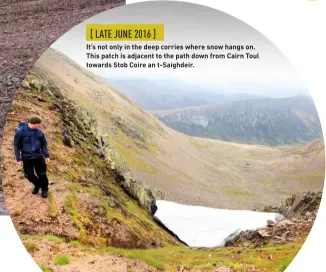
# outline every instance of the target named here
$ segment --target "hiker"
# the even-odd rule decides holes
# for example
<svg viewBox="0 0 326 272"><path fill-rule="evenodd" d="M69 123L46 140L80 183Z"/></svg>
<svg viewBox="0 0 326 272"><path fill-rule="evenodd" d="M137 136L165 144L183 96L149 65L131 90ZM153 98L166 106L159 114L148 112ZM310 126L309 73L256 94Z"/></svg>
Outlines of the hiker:
<svg viewBox="0 0 326 272"><path fill-rule="evenodd" d="M40 188L42 190L41 195L45 199L48 195L48 187L49 181L46 172L48 164L50 160L48 151L46 138L44 134L40 129L42 120L39 116L31 116L27 122L21 122L16 130L14 138L14 147L16 159L19 166L23 166L25 176L30 182L34 184L34 188L31 194L38 194Z"/></svg>

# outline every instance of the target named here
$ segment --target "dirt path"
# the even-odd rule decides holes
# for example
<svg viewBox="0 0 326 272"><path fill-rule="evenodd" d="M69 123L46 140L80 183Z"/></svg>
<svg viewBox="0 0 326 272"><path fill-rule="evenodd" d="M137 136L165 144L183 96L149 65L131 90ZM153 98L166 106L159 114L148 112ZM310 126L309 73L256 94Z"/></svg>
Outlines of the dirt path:
<svg viewBox="0 0 326 272"><path fill-rule="evenodd" d="M156 269L141 261L128 259L118 254L108 253L99 253L90 247L74 246L70 244L51 240L48 238L32 238L22 237L22 240L27 247L31 248L31 244L34 248L29 251L32 257L41 268L47 268L49 269L44 271L63 272L88 272L92 271L105 272L109 271L124 272L136 272L141 271L156 272ZM65 256L68 260L68 264L55 264L56 257Z"/></svg>
<svg viewBox="0 0 326 272"><path fill-rule="evenodd" d="M39 235L42 234L51 233L60 236L78 237L78 232L75 226L69 224L70 220L65 219L66 214L62 212L66 195L68 194L67 185L64 181L52 176L50 180L54 182L49 188L51 197L44 199L39 195L31 195L33 185L24 177L22 169L16 165L11 140L17 123L10 116L6 128L6 132L2 148L4 163L3 167L4 177L4 188L7 206L17 231L22 234L26 233ZM22 239L25 245L33 245L36 249L29 253L40 266L50 267L55 272L73 271L77 272L92 271L119 271L124 272L135 271L155 271L157 270L140 261L130 260L121 256L110 254L93 255L92 253L71 246L65 243L58 243L44 239L39 240ZM69 256L70 263L65 265L54 265L54 259L60 255ZM55 128L55 118L52 118L48 127ZM14 116L18 120L24 120L25 116ZM54 133L45 128L44 131L49 135ZM27 101L21 104L27 107L31 105Z"/></svg>
<svg viewBox="0 0 326 272"><path fill-rule="evenodd" d="M8 119L3 140L2 150L3 160L3 181L4 193L6 200L6 205L12 218L14 224L18 232L23 234L26 233L35 234L52 233L59 236L76 238L78 234L76 227L71 222L71 220L66 220L68 215L63 212L65 198L68 193L66 182L59 177L49 177L55 183L49 187L49 198L43 199L40 194L36 195L31 194L33 186L24 176L22 168L16 164L12 142L15 130L19 120L26 120L26 116L22 114L21 115L9 116ZM31 102L19 101L19 105L31 108L35 111L44 116L48 116L46 121L48 125L43 129L46 134L55 133L52 131L58 129L57 120L52 113L46 115L41 107L35 107ZM53 162L49 164L49 168L55 167Z"/></svg>
<svg viewBox="0 0 326 272"><path fill-rule="evenodd" d="M90 271L105 272L109 271L116 272L153 272L160 271L140 261L126 259L126 258L116 255L111 255L103 254L99 255L90 256L81 260L62 266L56 266L54 269L55 272L83 272ZM236 271L231 268L223 266L218 266L213 272L231 272ZM173 269L165 269L164 271L180 271L186 272L197 271L199 270L190 269L180 266L177 270ZM204 272L206 270L200 270Z"/></svg>
<svg viewBox="0 0 326 272"><path fill-rule="evenodd" d="M79 272L90 271L105 272L109 271L124 272L131 272L129 271L138 272L142 272L146 271L151 272L157 271L156 269L140 261L126 259L126 258L117 255L105 254L100 255L88 256L85 258L83 258L66 265L60 266L57 265L54 269L54 271L59 272Z"/></svg>

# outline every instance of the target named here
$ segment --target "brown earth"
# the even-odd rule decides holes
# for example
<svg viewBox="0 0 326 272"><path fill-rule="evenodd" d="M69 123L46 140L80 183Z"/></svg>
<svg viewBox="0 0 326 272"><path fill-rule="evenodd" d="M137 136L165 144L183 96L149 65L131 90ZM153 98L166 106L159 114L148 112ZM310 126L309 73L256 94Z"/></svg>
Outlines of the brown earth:
<svg viewBox="0 0 326 272"><path fill-rule="evenodd" d="M89 249L85 250L84 248L74 246L64 243L60 243L47 239L43 239L35 243L35 240L22 237L22 240L32 257L41 266L56 272L62 272L66 271L77 272L96 271L101 272L112 271L127 272L131 271L137 272L144 271L153 272L158 270L141 261L128 259L118 254L95 254L95 250ZM60 264L56 264L52 261L58 256L69 256L69 263L64 265ZM35 247L31 247L31 245L35 245Z"/></svg>

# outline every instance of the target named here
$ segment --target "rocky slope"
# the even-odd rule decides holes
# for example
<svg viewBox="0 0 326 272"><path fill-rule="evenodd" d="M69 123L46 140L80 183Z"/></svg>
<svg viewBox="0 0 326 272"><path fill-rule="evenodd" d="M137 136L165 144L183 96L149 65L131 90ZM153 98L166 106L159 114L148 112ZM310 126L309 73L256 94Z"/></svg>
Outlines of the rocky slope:
<svg viewBox="0 0 326 272"><path fill-rule="evenodd" d="M255 230L241 232L239 235L227 243L227 246L243 246L248 247L253 245L256 246L262 246L271 243L278 243L276 244L291 242L301 240L305 235L310 232L318 211L322 195L322 192L317 193L310 192L300 195L293 195L286 200L285 204L280 207L265 207L262 211L272 211L281 213L285 218L278 222L268 221L266 227Z"/></svg>
<svg viewBox="0 0 326 272"><path fill-rule="evenodd" d="M186 204L200 205L220 208L251 209L257 206L277 205L294 192L303 192L309 190L321 190L324 178L324 147L322 139L296 146L273 147L257 145L246 145L186 136L171 129L143 110L113 88L108 85L105 81L79 66L73 61L57 51L50 49L39 59L34 69L38 74L42 74L40 80L48 78L61 87L64 97L74 102L79 111L79 116L84 116L87 111L87 120L97 132L97 136L100 142L107 147L104 152L107 160L126 177L120 183L145 206L152 211L155 207L151 204L153 198L170 200Z"/></svg>
<svg viewBox="0 0 326 272"><path fill-rule="evenodd" d="M154 115L170 127L176 130L192 136L196 136L242 143L276 145L291 144L304 142L313 140L322 136L322 132L317 112L312 99L308 96L294 96L296 97L276 98L248 99L220 105L215 105L200 107L192 107L167 111L154 112Z"/></svg>
<svg viewBox="0 0 326 272"><path fill-rule="evenodd" d="M175 239L153 222L151 215L140 207L137 201L133 199L122 189L120 184L122 177L104 158L102 151L105 147L97 137L96 130L92 125L88 115L62 96L60 87L50 81L45 81L40 85L39 76L32 73L27 77L17 95L8 118L3 144L3 185L9 211L18 232L22 234L30 234L45 235L50 234L65 238L66 241L76 241L97 247L102 246L112 246L130 248L141 248L156 247L178 243ZM50 188L50 194L47 201L38 196L32 197L31 192L32 187L24 177L21 170L16 166L12 144L13 135L19 121L26 120L30 114L40 114L44 120L44 130L48 138L52 160L49 166L49 177L54 183Z"/></svg>

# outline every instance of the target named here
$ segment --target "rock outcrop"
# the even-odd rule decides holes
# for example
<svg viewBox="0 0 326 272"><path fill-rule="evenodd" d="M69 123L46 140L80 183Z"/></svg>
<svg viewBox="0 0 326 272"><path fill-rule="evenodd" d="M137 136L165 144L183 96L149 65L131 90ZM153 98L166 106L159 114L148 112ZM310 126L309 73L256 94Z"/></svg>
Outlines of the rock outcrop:
<svg viewBox="0 0 326 272"><path fill-rule="evenodd" d="M282 214L284 218L278 222L268 221L266 227L253 230L244 231L231 240L226 243L226 246L237 246L241 245L247 247L252 245L257 246L262 246L271 242L274 243L282 243L291 242L304 237L308 234L312 226L318 211L322 195L322 192L313 193L315 192L308 192L301 195L293 195L287 199L284 205L280 207L265 207L262 211L269 212L277 212Z"/></svg>
<svg viewBox="0 0 326 272"><path fill-rule="evenodd" d="M308 192L303 194L294 194L285 201L285 204L280 207L273 207L269 206L262 209L262 211L269 212L277 212L281 214L287 218L304 218L308 219L312 216L315 217L318 211L322 195L322 192L312 192Z"/></svg>
<svg viewBox="0 0 326 272"><path fill-rule="evenodd" d="M266 227L255 230L246 231L242 232L232 240L226 243L226 246L239 246L241 245L247 247L251 245L258 246L263 246L271 242L274 243L281 243L292 242L299 237L300 238L310 231L313 221L313 219L306 220L302 219L298 219L294 218L293 220L285 219L281 220L277 222L268 222L268 225Z"/></svg>

